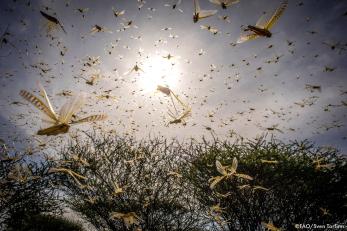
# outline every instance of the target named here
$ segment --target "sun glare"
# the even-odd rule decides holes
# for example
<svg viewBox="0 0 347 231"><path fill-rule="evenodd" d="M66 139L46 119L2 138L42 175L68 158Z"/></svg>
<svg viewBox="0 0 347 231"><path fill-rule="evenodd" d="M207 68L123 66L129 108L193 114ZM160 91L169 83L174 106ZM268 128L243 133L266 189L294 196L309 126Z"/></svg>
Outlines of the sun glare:
<svg viewBox="0 0 347 231"><path fill-rule="evenodd" d="M162 57L162 56L157 55L150 58L144 62L142 66L144 73L141 73L138 77L138 81L141 88L142 89L147 92L151 92L155 91L158 85L167 86L173 88L176 86L179 79L180 71L179 63L175 60L169 60Z"/></svg>

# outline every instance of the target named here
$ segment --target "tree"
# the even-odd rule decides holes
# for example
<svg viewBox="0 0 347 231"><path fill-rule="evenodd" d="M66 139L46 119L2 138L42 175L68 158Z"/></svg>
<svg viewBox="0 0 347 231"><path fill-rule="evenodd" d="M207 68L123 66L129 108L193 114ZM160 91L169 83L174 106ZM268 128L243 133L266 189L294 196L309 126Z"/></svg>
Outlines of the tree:
<svg viewBox="0 0 347 231"><path fill-rule="evenodd" d="M67 197L66 201L73 209L81 214L98 229L115 230L148 230L152 231L175 230L201 230L202 225L205 221L198 211L197 203L193 200L191 186L186 183L182 177L180 170L185 163L185 151L178 142L169 142L157 139L152 139L148 141L136 142L132 139L109 135L101 136L94 134L87 134L87 137L75 139L61 154L61 165L54 171L60 175L62 188Z"/></svg>
<svg viewBox="0 0 347 231"><path fill-rule="evenodd" d="M307 141L286 143L273 139L260 138L253 141L236 140L235 142L214 140L210 141L183 143L161 139L148 139L144 141L137 141L132 138L106 134L88 133L73 139L60 153L60 159L54 161L48 158L30 161L23 155L18 155L2 146L0 150L0 215L1 229L16 230L82 230L81 226L60 218L61 202L70 207L99 230L130 230L143 231L188 230L192 231L215 230L295 230L295 224L347 224L347 188L346 175L347 171L346 158L336 150L330 147L317 148Z"/></svg>
<svg viewBox="0 0 347 231"><path fill-rule="evenodd" d="M205 208L205 212L215 221L210 225L216 230L261 230L265 228L281 228L285 230L294 230L294 224L346 224L347 218L347 182L346 177L347 169L345 157L340 155L335 149L327 147L315 148L310 142L293 142L286 144L274 139L267 141L262 138L255 141L238 141L234 143L215 141L211 143L206 142L195 148L201 150L191 159L191 163L184 175L195 191L196 198ZM231 173L234 159L238 160L238 166L236 171L249 176L253 178L241 177ZM211 186L212 182L217 183Z"/></svg>
<svg viewBox="0 0 347 231"><path fill-rule="evenodd" d="M32 216L47 212L59 212L59 205L58 196L49 183L54 177L48 173L49 168L55 164L51 161L32 161L28 159L26 153L20 153L8 148L5 144L1 144L0 149L0 222L0 227L1 229L5 228L11 230L19 230L23 223Z"/></svg>
<svg viewBox="0 0 347 231"><path fill-rule="evenodd" d="M74 222L62 217L58 216L49 215L41 214L37 214L39 215L34 215L29 217L25 217L27 218L21 222L21 226L14 229L12 230L21 231L48 231L46 230L53 231L83 231L82 225Z"/></svg>

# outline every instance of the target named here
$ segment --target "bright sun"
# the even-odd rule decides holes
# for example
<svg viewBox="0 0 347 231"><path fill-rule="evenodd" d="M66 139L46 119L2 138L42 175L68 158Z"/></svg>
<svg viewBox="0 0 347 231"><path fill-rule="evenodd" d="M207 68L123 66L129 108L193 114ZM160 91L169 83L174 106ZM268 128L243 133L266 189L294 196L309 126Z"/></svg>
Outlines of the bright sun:
<svg viewBox="0 0 347 231"><path fill-rule="evenodd" d="M166 86L166 85L173 89L176 86L179 79L180 71L179 63L175 60L170 59L170 60L164 58L161 56L157 55L146 60L142 65L139 65L143 70L138 77L138 81L140 86L143 90L147 92L151 92L155 91L158 85Z"/></svg>

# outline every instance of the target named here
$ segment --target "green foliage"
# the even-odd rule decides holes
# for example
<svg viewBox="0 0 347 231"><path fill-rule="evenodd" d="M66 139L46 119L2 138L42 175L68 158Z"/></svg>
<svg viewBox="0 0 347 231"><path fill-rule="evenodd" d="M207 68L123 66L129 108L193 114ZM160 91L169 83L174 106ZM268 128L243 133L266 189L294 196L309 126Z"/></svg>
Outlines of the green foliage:
<svg viewBox="0 0 347 231"><path fill-rule="evenodd" d="M274 140L267 141L260 139L254 142L241 142L232 144L225 142L216 142L212 144L205 144L204 151L192 158L190 166L185 175L196 192L197 199L205 208L206 214L211 210L211 206L218 204L222 208L222 212L215 214L215 218L221 219L222 225L214 224L215 230L261 230L261 222L273 222L275 226L287 230L294 230L294 224L306 224L310 223L323 224L346 224L347 218L347 183L346 178L347 168L344 156L339 156L336 150L331 148L323 148L315 149L312 144L305 141L301 143L295 142L287 144ZM231 165L234 156L240 161L237 171L252 176L254 180L247 180L235 177L223 180L212 190L209 186L208 180L215 176L221 175L216 168L215 161L219 160L223 165ZM278 162L269 162L265 160L270 160ZM256 187L261 185L264 189ZM321 163L319 167L317 160Z"/></svg>
<svg viewBox="0 0 347 231"><path fill-rule="evenodd" d="M42 215L37 215L28 217L24 220L22 220L22 222L21 226L14 229L10 229L8 230L23 231L76 231L83 231L83 229L81 225L68 220L65 218L49 215L44 215L40 214Z"/></svg>
<svg viewBox="0 0 347 231"><path fill-rule="evenodd" d="M29 161L21 155L9 155L9 151L2 147L0 155L0 215L1 229L18 230L82 230L80 225L71 223L58 217L42 214L60 214L61 200L99 230L132 230L136 231L189 230L193 231L212 230L264 230L264 223L270 223L282 230L293 230L295 224L347 224L347 185L346 178L347 168L345 156L339 154L337 150L327 147L317 148L307 141L284 143L274 139L267 140L263 138L252 141L237 140L233 142L222 142L218 140L186 143L156 139L150 139L138 142L131 138L108 135L103 136L92 133L73 139L69 145L61 151L59 160ZM215 186L211 187L212 180L217 179Z"/></svg>
<svg viewBox="0 0 347 231"><path fill-rule="evenodd" d="M69 169L86 178L77 180L65 173L60 174L64 192L67 196L67 203L75 210L79 212L98 229L117 230L152 230L199 230L205 220L201 218L196 204L192 199L191 188L183 179L179 172L185 163L185 150L176 142L168 142L155 139L138 143L131 139L110 136L100 137L89 135L88 137L78 140L61 153L62 157L62 168ZM135 213L137 217L134 223L128 223L122 218L111 216L115 213L127 214Z"/></svg>
<svg viewBox="0 0 347 231"><path fill-rule="evenodd" d="M48 170L54 163L50 161L44 161L41 163L38 161L30 161L25 158L25 154L17 153L7 148L3 143L0 148L0 229L8 229L17 230L22 226L24 221L31 217L44 212L58 212L59 204L56 192L51 187L49 183L50 181L54 181L54 177L48 173Z"/></svg>

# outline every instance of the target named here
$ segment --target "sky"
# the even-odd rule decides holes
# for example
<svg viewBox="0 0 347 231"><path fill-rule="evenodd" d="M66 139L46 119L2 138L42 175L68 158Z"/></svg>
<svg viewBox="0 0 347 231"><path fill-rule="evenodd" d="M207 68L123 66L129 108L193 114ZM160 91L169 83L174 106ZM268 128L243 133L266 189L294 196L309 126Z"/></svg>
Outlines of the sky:
<svg viewBox="0 0 347 231"><path fill-rule="evenodd" d="M73 1L23 0L0 1L1 20L0 33L1 38L0 59L0 137L3 141L35 145L45 142L56 146L78 131L89 131L98 127L106 132L131 135L139 139L154 137L174 138L184 141L191 138L199 140L203 137L228 138L234 133L250 139L266 134L285 141L307 139L319 145L334 146L346 154L347 148L346 112L347 96L346 62L347 36L345 29L347 23L347 0L289 0L288 6L271 31L273 36L269 38L262 37L239 44L235 43L248 25L254 25L263 14L268 18L282 2L274 0L243 0L225 9L206 0L199 0L202 10L219 10L215 15L193 23L193 0L183 0L174 10L172 6L177 0L149 0L140 2L136 0ZM48 126L41 121L42 113L19 96L20 89L24 89L38 95L37 80L43 85L56 111L75 94L83 92L87 97L86 103L77 116L105 113L109 118L105 121L72 125L69 133L51 137L34 135L40 129ZM168 114L168 109L174 111L170 97L156 90L157 85L168 86L191 110L191 116L185 119L186 124L169 124L172 119ZM66 32L59 26L55 26L42 16L40 11L57 18ZM210 26L219 30L217 34L212 33L200 26ZM102 31L93 33L95 25L101 26ZM129 72L136 64L142 70ZM87 83L94 76L98 76L92 85ZM113 12L125 12L117 17Z"/></svg>

